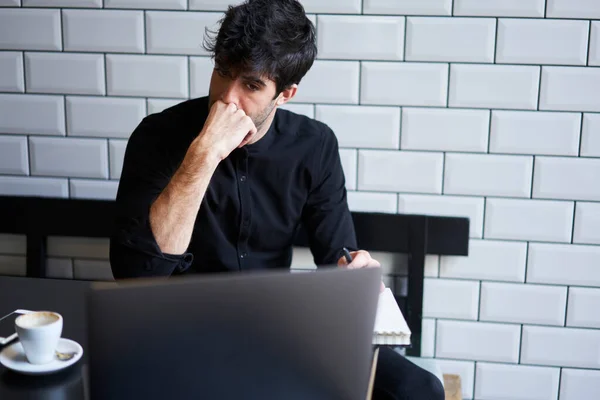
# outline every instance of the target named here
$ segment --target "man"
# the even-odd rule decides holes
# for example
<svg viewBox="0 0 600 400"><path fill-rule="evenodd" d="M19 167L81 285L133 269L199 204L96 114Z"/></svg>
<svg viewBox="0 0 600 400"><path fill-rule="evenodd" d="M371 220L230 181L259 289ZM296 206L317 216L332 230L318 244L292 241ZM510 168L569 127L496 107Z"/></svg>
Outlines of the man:
<svg viewBox="0 0 600 400"><path fill-rule="evenodd" d="M379 267L367 251L357 249L355 233L347 203L345 183L335 135L325 124L277 108L293 98L303 77L312 65L317 53L313 26L297 0L251 0L228 10L215 37L208 36L204 47L213 55L215 64L208 97L190 100L144 119L132 134L127 146L117 198L117 229L111 240L111 265L115 279L138 277L280 268L290 268L292 245L299 223L305 227L316 265L336 264L348 268ZM375 384L375 399L443 399L440 381L390 349L381 349ZM342 255L343 247L350 248L353 261L348 265Z"/></svg>

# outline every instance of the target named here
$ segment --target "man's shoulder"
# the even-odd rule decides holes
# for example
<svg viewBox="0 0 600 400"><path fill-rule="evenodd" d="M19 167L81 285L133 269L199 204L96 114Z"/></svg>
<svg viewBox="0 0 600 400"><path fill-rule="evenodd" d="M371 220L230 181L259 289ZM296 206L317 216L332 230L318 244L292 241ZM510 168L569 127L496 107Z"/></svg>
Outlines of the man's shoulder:
<svg viewBox="0 0 600 400"><path fill-rule="evenodd" d="M323 141L336 140L335 134L327 124L305 115L296 113L286 109L279 108L277 111L277 121L279 130L289 135L292 135L299 139L306 140L313 140L321 142Z"/></svg>

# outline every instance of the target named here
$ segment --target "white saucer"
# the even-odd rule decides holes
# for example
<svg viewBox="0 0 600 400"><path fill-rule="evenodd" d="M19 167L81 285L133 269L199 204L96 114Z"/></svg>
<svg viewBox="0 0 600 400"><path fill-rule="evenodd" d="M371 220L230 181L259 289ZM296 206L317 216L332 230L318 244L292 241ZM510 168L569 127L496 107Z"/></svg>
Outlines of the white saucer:
<svg viewBox="0 0 600 400"><path fill-rule="evenodd" d="M18 341L4 348L0 354L0 364L11 370L28 375L41 375L53 373L66 368L76 363L83 356L83 348L77 342L65 338L61 338L57 346L57 351L62 352L76 352L77 354L71 359L66 361L62 361L56 358L49 363L40 365L31 364L26 359L22 345Z"/></svg>

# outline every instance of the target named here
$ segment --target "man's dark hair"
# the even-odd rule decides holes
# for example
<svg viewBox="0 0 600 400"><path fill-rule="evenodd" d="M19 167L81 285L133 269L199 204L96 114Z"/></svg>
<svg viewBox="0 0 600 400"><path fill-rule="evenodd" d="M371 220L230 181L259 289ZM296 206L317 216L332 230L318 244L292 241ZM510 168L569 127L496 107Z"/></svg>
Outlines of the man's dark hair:
<svg viewBox="0 0 600 400"><path fill-rule="evenodd" d="M221 25L217 33L208 30L204 42L204 47L213 57L217 68L226 71L235 70L241 72L259 73L272 79L276 84L277 95L293 84L298 84L311 67L317 54L314 25L306 16L303 6L296 0L249 0L237 6L229 6L224 18L220 20Z"/></svg>

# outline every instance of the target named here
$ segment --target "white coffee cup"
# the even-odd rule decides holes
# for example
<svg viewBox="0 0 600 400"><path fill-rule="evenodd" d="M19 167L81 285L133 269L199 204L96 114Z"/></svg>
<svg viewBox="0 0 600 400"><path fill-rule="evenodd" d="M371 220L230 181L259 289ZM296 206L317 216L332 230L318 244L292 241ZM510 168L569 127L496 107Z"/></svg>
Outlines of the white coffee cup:
<svg viewBox="0 0 600 400"><path fill-rule="evenodd" d="M15 326L18 337L23 347L27 360L32 364L45 364L54 360L57 346L62 333L63 323L63 319L61 315L55 312L45 311L38 311L19 316L15 321Z"/></svg>

